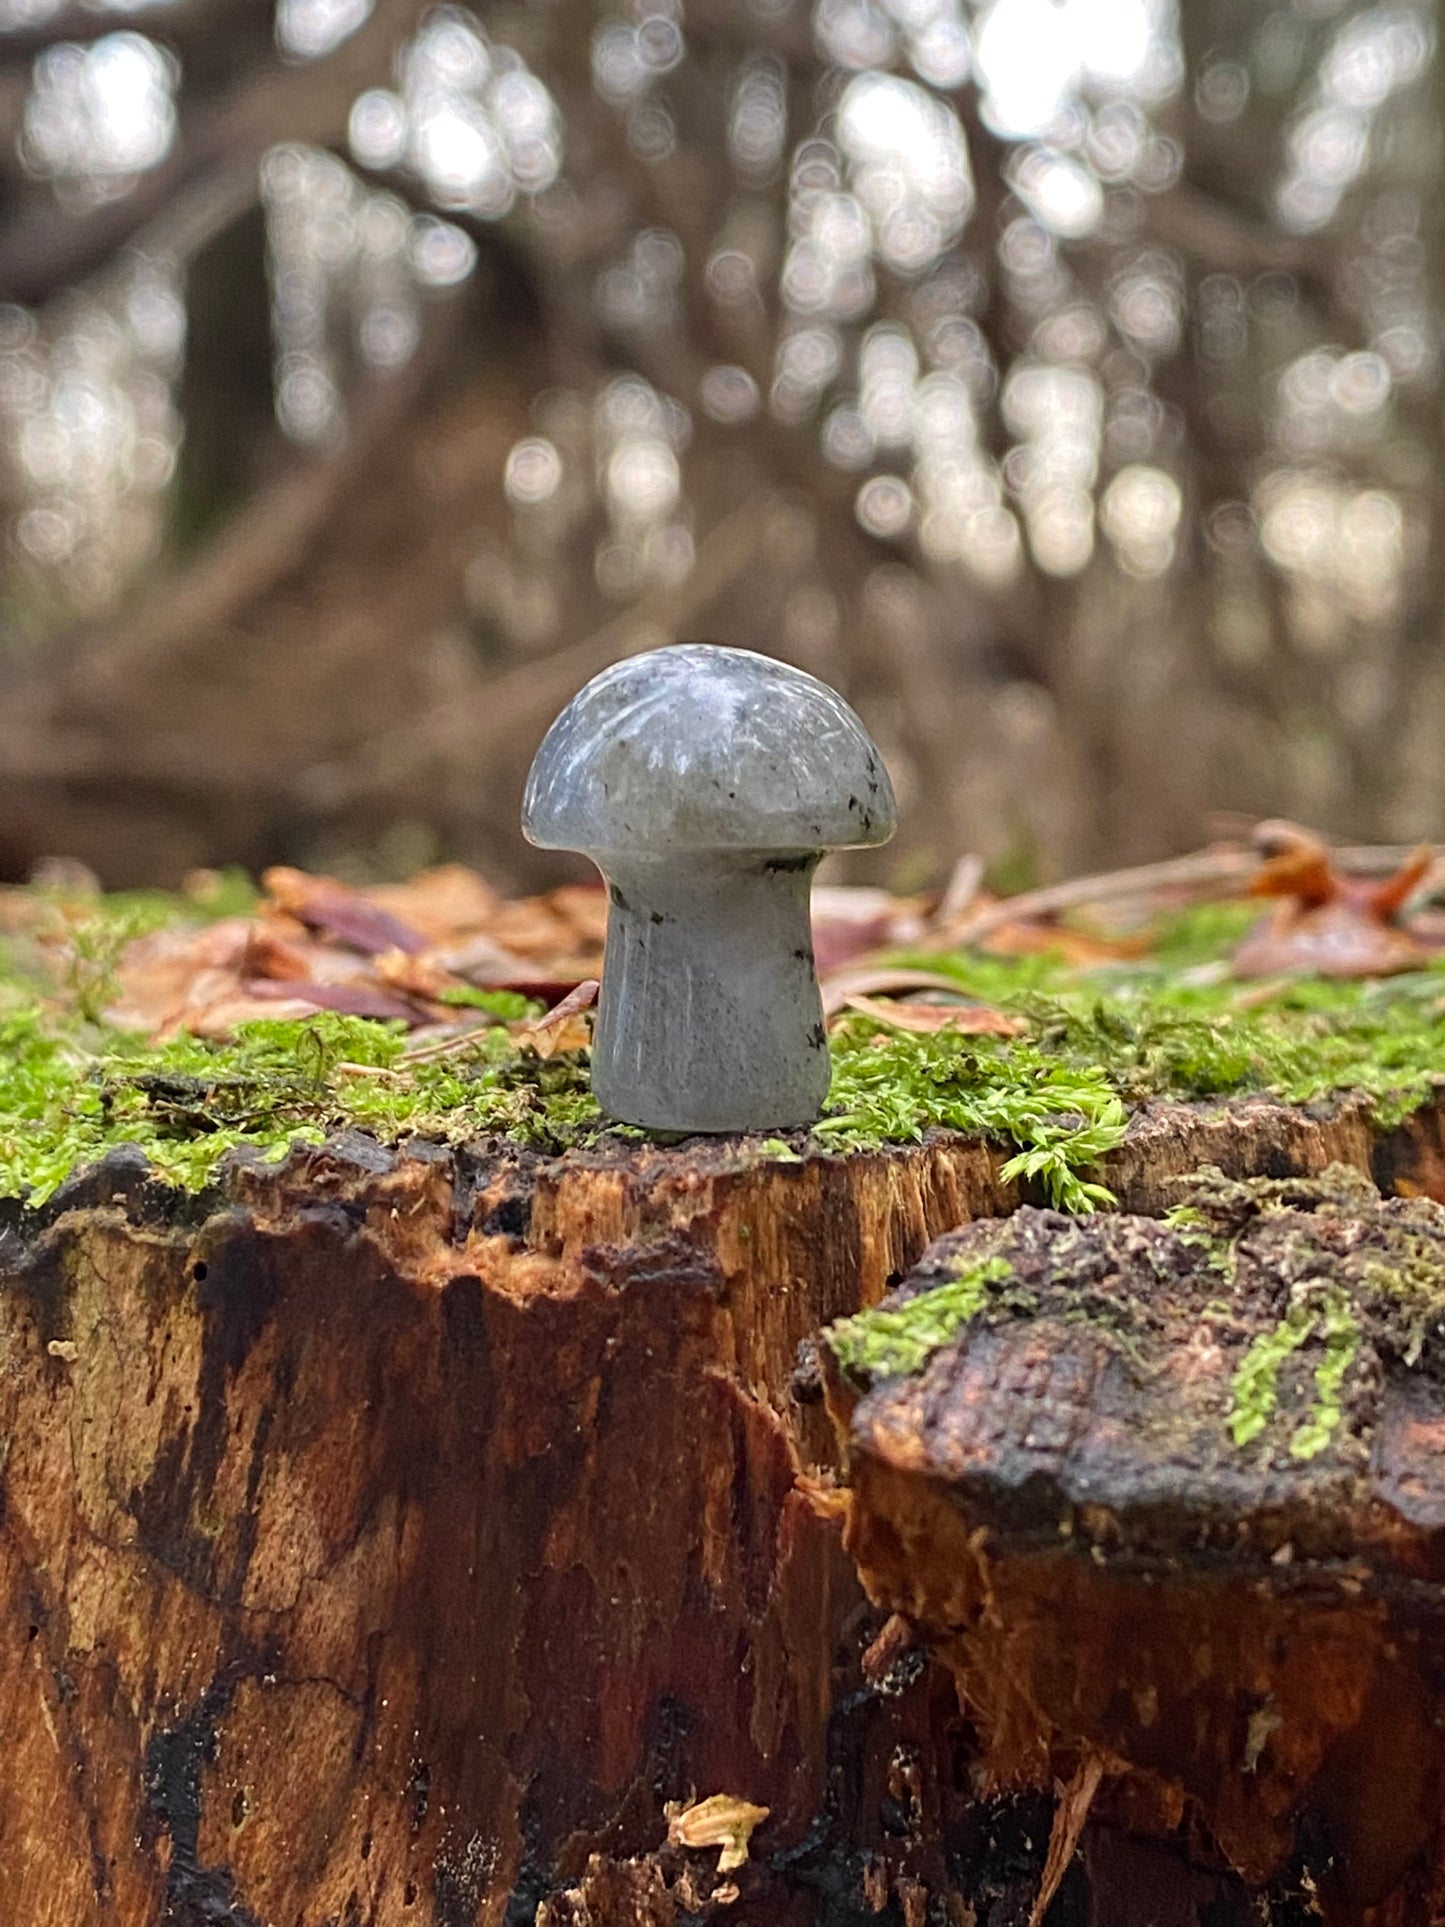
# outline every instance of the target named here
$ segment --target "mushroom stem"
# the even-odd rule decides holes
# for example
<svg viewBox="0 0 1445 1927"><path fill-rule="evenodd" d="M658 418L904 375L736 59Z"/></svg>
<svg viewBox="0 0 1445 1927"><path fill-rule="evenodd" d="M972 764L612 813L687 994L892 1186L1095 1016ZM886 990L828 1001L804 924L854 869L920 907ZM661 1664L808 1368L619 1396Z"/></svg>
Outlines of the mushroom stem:
<svg viewBox="0 0 1445 1927"><path fill-rule="evenodd" d="M811 881L820 853L804 851L686 851L653 858L607 852L594 856L609 886L611 908L592 1064L592 1086L603 1109L618 1120L657 1129L695 1132L770 1131L807 1125L817 1118L828 1091L830 1067L813 956L809 909Z"/></svg>

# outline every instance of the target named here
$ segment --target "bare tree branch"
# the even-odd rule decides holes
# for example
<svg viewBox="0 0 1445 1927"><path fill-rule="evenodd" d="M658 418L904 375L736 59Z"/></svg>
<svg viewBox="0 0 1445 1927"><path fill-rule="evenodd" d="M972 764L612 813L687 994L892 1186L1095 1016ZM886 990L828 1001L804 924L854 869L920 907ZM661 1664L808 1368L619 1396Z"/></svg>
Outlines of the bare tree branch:
<svg viewBox="0 0 1445 1927"><path fill-rule="evenodd" d="M67 219L48 190L38 190L0 231L0 298L38 306L109 264L127 245L184 259L256 197L259 162L269 146L284 140L327 146L343 138L352 103L362 90L390 79L397 46L415 28L432 0L379 0L369 20L329 58L299 67L274 60L243 77L229 97L194 124L183 123L177 145L166 159L142 176L128 195Z"/></svg>
<svg viewBox="0 0 1445 1927"><path fill-rule="evenodd" d="M694 567L680 583L655 589L587 637L478 683L471 695L449 693L445 701L353 749L345 763L311 771L300 780L297 793L318 807L335 811L374 789L404 785L455 744L464 746L465 757L485 761L487 747L518 736L527 741L586 679L622 656L674 639L721 594L755 564L776 506L765 501L746 503L718 524L700 543Z"/></svg>

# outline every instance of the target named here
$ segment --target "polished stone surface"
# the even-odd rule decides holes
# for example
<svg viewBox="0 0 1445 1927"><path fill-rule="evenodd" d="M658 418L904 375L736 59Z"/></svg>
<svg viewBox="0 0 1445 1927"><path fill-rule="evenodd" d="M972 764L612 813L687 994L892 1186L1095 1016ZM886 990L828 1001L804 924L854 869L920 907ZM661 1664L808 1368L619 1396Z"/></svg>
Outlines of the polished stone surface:
<svg viewBox="0 0 1445 1927"><path fill-rule="evenodd" d="M753 653L685 644L627 659L590 682L548 731L528 777L523 832L538 845L586 851L608 882L611 907L592 1068L593 1089L605 1111L622 1121L667 1131L766 1131L802 1127L817 1119L828 1090L829 1061L811 943L809 896L813 872L824 849L884 842L894 831L895 805L886 769L859 719L837 693L802 672Z"/></svg>

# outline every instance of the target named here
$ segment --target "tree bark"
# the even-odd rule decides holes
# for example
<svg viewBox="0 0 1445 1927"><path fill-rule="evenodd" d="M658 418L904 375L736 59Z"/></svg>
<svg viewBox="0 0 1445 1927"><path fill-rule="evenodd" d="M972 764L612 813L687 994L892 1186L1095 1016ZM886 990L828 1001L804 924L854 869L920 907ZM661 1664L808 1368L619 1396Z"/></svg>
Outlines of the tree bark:
<svg viewBox="0 0 1445 1927"><path fill-rule="evenodd" d="M271 1168L237 1166L223 1206L191 1216L125 1156L109 1160L6 1239L4 1436L0 1722L11 1743L0 1799L0 1880L10 1917L31 1927L127 1927L155 1921L438 1923L517 1920L596 1851L640 1852L664 1839L663 1802L728 1792L772 1808L774 1833L797 1843L823 1801L831 1670L842 1627L861 1602L832 1528L794 1487L796 1458L784 1410L798 1342L821 1321L877 1294L935 1232L997 1202L996 1159L976 1144L790 1165L711 1148L548 1163L517 1154L391 1158L363 1139Z"/></svg>
<svg viewBox="0 0 1445 1927"><path fill-rule="evenodd" d="M1020 1203L998 1177L1005 1149L943 1136L911 1149L780 1161L744 1139L545 1157L500 1144L390 1152L350 1135L275 1166L239 1161L200 1203L162 1189L126 1151L79 1175L38 1214L12 1207L0 1233L0 1517L1 1886L7 1918L28 1927L523 1927L672 1927L712 1917L793 1926L858 1919L1023 1925L1037 1896L1053 1806L1045 1772L985 1800L975 1711L895 1623L869 1564L870 1605L844 1552L835 1440L798 1347L831 1320L877 1301L940 1233ZM1163 1208L1172 1167L1316 1170L1337 1159L1435 1181L1438 1116L1381 1140L1353 1105L1312 1117L1260 1104L1145 1112L1106 1172L1132 1208ZM694 1844L676 1809L718 1794L769 1809L739 1867Z"/></svg>
<svg viewBox="0 0 1445 1927"><path fill-rule="evenodd" d="M1383 1198L1354 1169L1336 1165L1319 1176L1236 1183L1212 1174L1179 1197L1197 1207L1187 1223L1115 1213L1082 1223L1032 1209L940 1239L893 1301L900 1307L985 1256L1007 1269L999 1298L920 1364L863 1386L845 1351L830 1356L830 1406L848 1451L848 1544L873 1602L900 1615L950 1669L977 1729L977 1783L994 1794L1060 1788L1049 1859L1060 1874L1084 1841L1075 1884L1110 1927L1211 1920L1230 1895L1257 1919L1322 1918L1334 1927L1404 1927L1445 1917L1445 1678L1439 1658L1445 1625L1445 1400L1439 1376L1445 1321L1445 1210L1420 1196ZM1173 1864L1176 1895L1198 1888L1188 1907L1161 1915L1157 1877ZM1143 1846L1151 1878L1127 1866Z"/></svg>

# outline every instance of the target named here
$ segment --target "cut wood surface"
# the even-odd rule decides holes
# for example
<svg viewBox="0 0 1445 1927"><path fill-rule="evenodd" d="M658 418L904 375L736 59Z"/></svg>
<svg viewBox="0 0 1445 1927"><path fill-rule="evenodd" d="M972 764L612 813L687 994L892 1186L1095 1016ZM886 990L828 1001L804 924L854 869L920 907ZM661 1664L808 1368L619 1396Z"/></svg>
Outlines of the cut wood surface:
<svg viewBox="0 0 1445 1927"><path fill-rule="evenodd" d="M1052 1809L1048 1747L1018 1779L1042 1789L987 1802L970 1753L976 1707L958 1708L948 1676L880 1630L892 1599L869 1552L870 1607L844 1552L832 1433L798 1369L799 1345L830 1321L877 1302L940 1233L1020 1203L998 1175L1008 1149L941 1135L909 1150L782 1158L748 1141L620 1146L550 1159L499 1144L395 1154L355 1134L273 1165L234 1160L219 1191L198 1202L157 1185L139 1156L118 1152L29 1215L12 1206L0 1236L4 1533L0 1535L0 1894L15 1927L523 1927L677 1927L699 1916L803 1924L868 1917L1023 1927L1037 1896ZM1435 1114L1380 1135L1353 1103L1305 1114L1257 1100L1233 1108L1148 1107L1103 1172L1131 1209L1165 1209L1176 1169L1319 1171L1339 1161L1430 1191L1439 1162ZM669 1811L717 1794L768 1809L737 1869L669 1834ZM1148 1839L1100 1844L1084 1837L1103 1884L1151 1879ZM1353 1653L1381 1608L1368 1593L1335 1605L1340 1652ZM1202 1867L1201 1894L1236 1876Z"/></svg>

